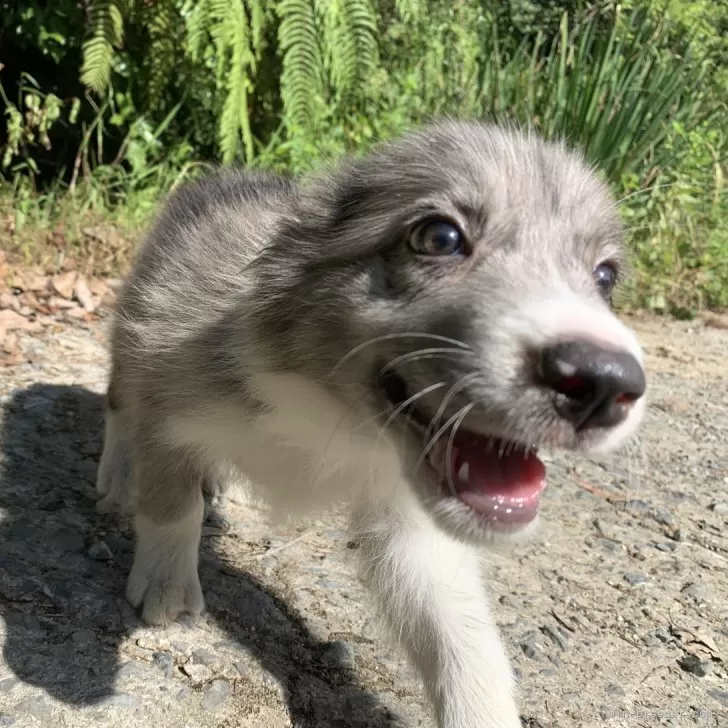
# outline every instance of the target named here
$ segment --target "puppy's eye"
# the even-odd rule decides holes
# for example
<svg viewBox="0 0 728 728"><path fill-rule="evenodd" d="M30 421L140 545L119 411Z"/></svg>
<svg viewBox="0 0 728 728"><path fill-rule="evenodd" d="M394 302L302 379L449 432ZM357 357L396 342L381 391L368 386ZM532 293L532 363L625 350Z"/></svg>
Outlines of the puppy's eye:
<svg viewBox="0 0 728 728"><path fill-rule="evenodd" d="M607 262L598 265L594 270L593 274L601 295L608 301L612 294L618 279L618 272L614 264Z"/></svg>
<svg viewBox="0 0 728 728"><path fill-rule="evenodd" d="M444 220L424 222L413 230L409 240L409 246L416 254L431 256L451 256L463 254L465 245L464 237L456 225Z"/></svg>

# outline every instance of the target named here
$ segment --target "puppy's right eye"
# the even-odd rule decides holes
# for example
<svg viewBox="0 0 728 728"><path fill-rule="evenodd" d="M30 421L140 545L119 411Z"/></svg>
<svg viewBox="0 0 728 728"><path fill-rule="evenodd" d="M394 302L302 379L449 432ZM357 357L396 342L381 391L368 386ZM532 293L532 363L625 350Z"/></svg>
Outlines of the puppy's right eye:
<svg viewBox="0 0 728 728"><path fill-rule="evenodd" d="M459 228L451 222L444 220L432 220L422 223L414 228L409 239L409 246L416 254L431 256L451 256L462 255L465 251L465 239Z"/></svg>

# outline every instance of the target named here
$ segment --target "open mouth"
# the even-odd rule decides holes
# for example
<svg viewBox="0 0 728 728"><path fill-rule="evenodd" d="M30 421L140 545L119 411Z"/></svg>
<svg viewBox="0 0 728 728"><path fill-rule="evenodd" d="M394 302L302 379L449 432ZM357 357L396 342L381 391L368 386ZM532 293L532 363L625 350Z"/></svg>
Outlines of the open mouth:
<svg viewBox="0 0 728 728"><path fill-rule="evenodd" d="M536 449L523 444L459 427L453 437L450 427L432 444L428 439L438 431L431 426L431 419L413 405L402 409L401 416L409 421L411 427L423 437L423 448L428 448L426 461L433 472L442 498L453 498L466 505L485 522L488 528L510 530L527 525L537 517L540 509L541 495L546 486L545 467L537 455ZM409 397L407 385L399 375L389 372L380 381L386 397L394 407L400 407Z"/></svg>

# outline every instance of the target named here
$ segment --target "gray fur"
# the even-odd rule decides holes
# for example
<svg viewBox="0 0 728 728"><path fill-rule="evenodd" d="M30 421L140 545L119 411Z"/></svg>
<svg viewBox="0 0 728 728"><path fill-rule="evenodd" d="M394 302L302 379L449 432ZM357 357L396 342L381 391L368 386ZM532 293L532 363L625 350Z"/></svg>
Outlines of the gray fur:
<svg viewBox="0 0 728 728"><path fill-rule="evenodd" d="M164 623L185 609L195 612L202 608L196 564L202 484L217 481L221 461L243 472L273 505L293 512L339 500L353 500L353 526L366 543L363 572L390 624L421 607L421 591L437 591L437 572L420 573L406 561L416 525L439 523L423 550L445 538L454 551L460 541L481 543L493 537L471 517L434 502L431 488L415 471L423 445L399 419L382 426L389 414L378 375L390 362L414 392L441 383L416 404L442 423L472 404L464 424L473 429L535 445L588 449L621 441L629 432L577 432L556 414L548 394L534 384L529 356L570 327L571 300L583 309L581 318L609 329L612 339L639 356L638 348L599 295L591 273L602 260L621 261L621 225L607 190L575 152L514 130L447 120L416 132L302 183L260 173L221 171L173 193L143 245L120 298L113 331L109 415L116 435L108 436L98 486L108 501L129 502L136 515L140 544L128 594L149 621ZM442 728L516 728L510 684L473 677L458 695L457 665L469 663L439 626L444 615L424 614L408 622L412 632L404 646L416 664L420 653L431 655L420 668ZM467 261L421 260L406 247L409 231L421 218L435 214L457 222L474 248ZM306 417L314 429L340 407L334 450L306 438ZM563 301L564 321L540 326L538 304ZM361 473L389 463L383 442L397 455L389 485ZM134 474L125 498L113 482L119 463L131 461ZM396 598L388 581L397 570L406 596ZM463 603L482 598L473 576ZM440 609L456 619L462 613L444 597ZM276 395L291 382L297 383L294 396ZM383 574L381 563L406 559ZM169 550L178 533L180 558ZM483 649L499 650L495 636Z"/></svg>

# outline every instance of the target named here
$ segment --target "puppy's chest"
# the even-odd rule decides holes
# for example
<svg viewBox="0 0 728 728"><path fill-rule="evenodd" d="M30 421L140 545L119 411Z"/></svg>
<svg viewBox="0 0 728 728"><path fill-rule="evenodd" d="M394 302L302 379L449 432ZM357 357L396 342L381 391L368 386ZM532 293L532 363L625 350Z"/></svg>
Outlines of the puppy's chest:
<svg viewBox="0 0 728 728"><path fill-rule="evenodd" d="M203 451L209 459L234 463L256 485L283 494L311 499L349 497L362 490L389 489L402 477L399 459L390 439L374 422L358 417L320 392L314 393L305 382L289 383L284 387L276 387L276 397L265 396L269 406L264 412L254 414L230 404L218 403L182 417L174 417L169 423L169 437L176 444L182 444ZM270 390L260 393L270 395Z"/></svg>

